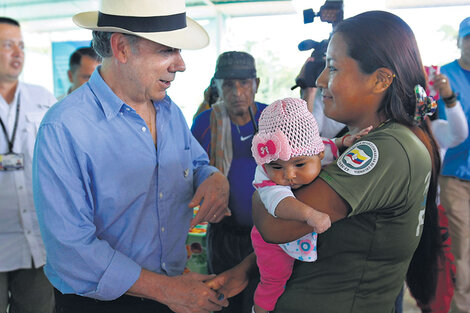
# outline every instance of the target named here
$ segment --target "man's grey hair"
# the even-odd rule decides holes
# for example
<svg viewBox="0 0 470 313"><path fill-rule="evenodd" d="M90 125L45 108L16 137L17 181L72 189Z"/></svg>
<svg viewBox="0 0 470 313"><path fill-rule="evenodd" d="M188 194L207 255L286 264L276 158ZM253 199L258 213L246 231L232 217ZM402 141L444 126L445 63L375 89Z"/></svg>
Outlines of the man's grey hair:
<svg viewBox="0 0 470 313"><path fill-rule="evenodd" d="M92 47L101 58L108 58L113 56L111 48L110 39L113 33L114 32L93 31L92 34L93 39L92 40ZM129 34L123 34L127 39L131 47L133 53L138 53L138 49L137 45L141 38L137 36Z"/></svg>
<svg viewBox="0 0 470 313"><path fill-rule="evenodd" d="M220 79L214 79L215 83L218 93L219 100L223 98L223 88L224 79L222 78L218 78ZM257 87L257 82L256 78L248 78L252 80L253 85L252 87L255 92Z"/></svg>

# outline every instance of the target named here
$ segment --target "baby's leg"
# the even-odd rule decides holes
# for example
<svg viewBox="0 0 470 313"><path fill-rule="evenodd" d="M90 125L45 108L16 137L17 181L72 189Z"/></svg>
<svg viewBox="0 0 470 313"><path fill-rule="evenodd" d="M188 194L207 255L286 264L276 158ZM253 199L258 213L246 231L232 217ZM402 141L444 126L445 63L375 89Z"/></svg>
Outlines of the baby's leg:
<svg viewBox="0 0 470 313"><path fill-rule="evenodd" d="M252 310L252 313L268 313L270 312L262 308L255 303Z"/></svg>
<svg viewBox="0 0 470 313"><path fill-rule="evenodd" d="M275 307L276 303L278 299L284 291L286 282L290 278L294 262L294 259L288 255L276 244L270 244L265 242L255 227L254 226L251 234L253 247L257 257L257 262L260 274L260 282L255 292L254 299L256 313L264 313L268 311L272 311ZM257 307L266 311L257 311Z"/></svg>

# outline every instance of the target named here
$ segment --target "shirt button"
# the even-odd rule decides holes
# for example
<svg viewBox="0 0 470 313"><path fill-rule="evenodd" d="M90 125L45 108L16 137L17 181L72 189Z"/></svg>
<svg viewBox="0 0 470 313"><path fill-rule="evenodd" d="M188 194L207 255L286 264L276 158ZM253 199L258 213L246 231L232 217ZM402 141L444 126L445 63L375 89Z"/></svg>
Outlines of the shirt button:
<svg viewBox="0 0 470 313"><path fill-rule="evenodd" d="M24 189L22 188L24 187L20 185L18 188L20 190Z"/></svg>
<svg viewBox="0 0 470 313"><path fill-rule="evenodd" d="M163 198L163 194L161 191L159 194L159 198L162 199Z"/></svg>
<svg viewBox="0 0 470 313"><path fill-rule="evenodd" d="M123 112L120 112L120 115L123 116Z"/></svg>
<svg viewBox="0 0 470 313"><path fill-rule="evenodd" d="M162 268L165 268L166 266L166 264L164 263L162 263Z"/></svg>
<svg viewBox="0 0 470 313"><path fill-rule="evenodd" d="M126 108L127 111L130 111L130 108Z"/></svg>
<svg viewBox="0 0 470 313"><path fill-rule="evenodd" d="M23 209L22 212L25 213L28 211L25 209Z"/></svg>
<svg viewBox="0 0 470 313"><path fill-rule="evenodd" d="M141 129L144 133L146 131L146 127L142 127Z"/></svg>
<svg viewBox="0 0 470 313"><path fill-rule="evenodd" d="M162 226L161 231L164 232L165 230L164 226L163 228Z"/></svg>
<svg viewBox="0 0 470 313"><path fill-rule="evenodd" d="M29 230L27 230L27 234L31 234L31 231Z"/></svg>

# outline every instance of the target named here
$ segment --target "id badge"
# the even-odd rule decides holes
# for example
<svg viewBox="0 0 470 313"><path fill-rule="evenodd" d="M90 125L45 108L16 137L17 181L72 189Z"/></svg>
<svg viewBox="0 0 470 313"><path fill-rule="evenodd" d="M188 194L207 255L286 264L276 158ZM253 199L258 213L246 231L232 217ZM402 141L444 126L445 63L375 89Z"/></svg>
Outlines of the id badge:
<svg viewBox="0 0 470 313"><path fill-rule="evenodd" d="M24 154L9 153L7 154L0 154L0 171L8 171L23 170L24 168Z"/></svg>

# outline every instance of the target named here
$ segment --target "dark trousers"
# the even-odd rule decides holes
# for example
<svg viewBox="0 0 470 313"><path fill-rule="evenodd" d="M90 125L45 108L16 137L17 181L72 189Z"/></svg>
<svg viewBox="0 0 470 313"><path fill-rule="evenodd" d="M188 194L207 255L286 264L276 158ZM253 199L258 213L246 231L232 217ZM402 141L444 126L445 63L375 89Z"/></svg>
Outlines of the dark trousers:
<svg viewBox="0 0 470 313"><path fill-rule="evenodd" d="M6 313L9 306L8 312L13 313L52 313L54 306L54 299L53 288L43 272L43 267L35 269L21 269L9 272L0 272L0 313Z"/></svg>
<svg viewBox="0 0 470 313"><path fill-rule="evenodd" d="M252 228L243 228L234 226L232 219L227 216L222 222L215 224L210 224L207 231L208 272L212 274L218 274L233 267L238 264L253 251L250 234ZM229 299L229 306L223 309L219 312L228 313L250 313L253 305L253 300L254 292L259 281L259 275L251 280L245 290L238 295Z"/></svg>
<svg viewBox="0 0 470 313"><path fill-rule="evenodd" d="M155 301L132 296L124 295L115 300L109 301L102 301L86 297L79 296L74 294L63 294L55 288L54 290L55 293L56 309L55 313L172 313L172 311L165 305Z"/></svg>

